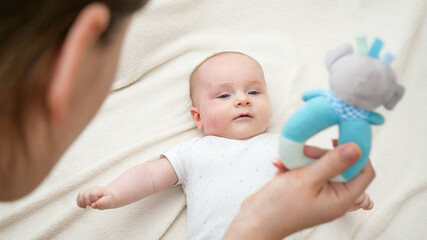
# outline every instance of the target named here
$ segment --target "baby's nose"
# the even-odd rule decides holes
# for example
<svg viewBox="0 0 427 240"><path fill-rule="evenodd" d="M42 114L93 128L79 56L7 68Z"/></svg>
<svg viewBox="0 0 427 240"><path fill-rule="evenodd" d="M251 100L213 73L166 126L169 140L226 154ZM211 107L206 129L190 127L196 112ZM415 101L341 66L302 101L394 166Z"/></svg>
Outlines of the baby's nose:
<svg viewBox="0 0 427 240"><path fill-rule="evenodd" d="M246 95L247 94L243 94L238 97L237 98L235 104L236 108L238 106L246 106L251 104L251 103Z"/></svg>

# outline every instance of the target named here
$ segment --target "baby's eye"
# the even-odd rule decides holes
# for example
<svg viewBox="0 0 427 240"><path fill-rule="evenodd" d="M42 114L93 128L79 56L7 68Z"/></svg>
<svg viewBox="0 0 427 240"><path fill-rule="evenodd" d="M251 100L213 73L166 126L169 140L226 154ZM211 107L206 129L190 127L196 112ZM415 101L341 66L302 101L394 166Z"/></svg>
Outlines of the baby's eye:
<svg viewBox="0 0 427 240"><path fill-rule="evenodd" d="M261 92L255 91L251 91L247 94L253 95L257 95Z"/></svg>
<svg viewBox="0 0 427 240"><path fill-rule="evenodd" d="M230 97L230 95L228 94L223 94L219 96L216 98L220 98L224 99Z"/></svg>

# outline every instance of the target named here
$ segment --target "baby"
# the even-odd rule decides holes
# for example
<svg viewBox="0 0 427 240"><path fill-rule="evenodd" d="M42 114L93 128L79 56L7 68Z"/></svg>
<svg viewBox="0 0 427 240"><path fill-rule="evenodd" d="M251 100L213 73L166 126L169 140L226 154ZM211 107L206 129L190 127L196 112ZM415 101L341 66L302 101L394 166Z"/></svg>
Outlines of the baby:
<svg viewBox="0 0 427 240"><path fill-rule="evenodd" d="M196 67L190 78L190 95L193 105L189 111L197 127L205 132L205 137L192 139L173 148L160 156L159 160L138 165L128 170L106 187L96 186L80 192L77 198L77 206L84 208L88 206L98 209L117 208L136 201L176 184L181 184L187 196L188 224L187 239L220 239L237 213L243 200L262 186L273 177L277 169L270 162L278 157L278 134L265 133L271 119L271 111L269 98L262 68L256 60L244 54L236 52L221 52L208 58ZM371 210L373 203L365 192L356 202L353 210L360 208ZM291 235L294 240L299 235Z"/></svg>

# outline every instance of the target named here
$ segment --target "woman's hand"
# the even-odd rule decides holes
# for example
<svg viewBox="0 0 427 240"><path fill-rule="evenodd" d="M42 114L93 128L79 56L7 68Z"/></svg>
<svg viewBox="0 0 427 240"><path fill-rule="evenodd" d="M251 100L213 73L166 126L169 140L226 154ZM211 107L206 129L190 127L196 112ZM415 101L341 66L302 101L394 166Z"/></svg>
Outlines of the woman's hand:
<svg viewBox="0 0 427 240"><path fill-rule="evenodd" d="M361 209L367 210L371 210L374 206L374 202L366 192L363 192L355 201L353 205L346 211L350 212L355 211ZM308 157L312 158L316 158L316 159L324 155L328 150L317 148L318 147L305 146L305 155ZM288 171L281 160L279 158L273 160L273 164L278 170L278 174L283 172ZM335 148L337 146L337 142L338 141L334 140L332 142Z"/></svg>
<svg viewBox="0 0 427 240"><path fill-rule="evenodd" d="M225 239L280 239L294 232L326 222L330 221L341 216L350 209L376 175L369 161L362 171L350 181L345 183L329 182L330 179L343 172L358 160L361 154L359 147L353 143L347 143L329 151L313 147L305 147L305 154L315 158L320 157L317 161L307 166L290 171L283 169L278 172L276 176L260 189L245 199L239 212L226 232Z"/></svg>

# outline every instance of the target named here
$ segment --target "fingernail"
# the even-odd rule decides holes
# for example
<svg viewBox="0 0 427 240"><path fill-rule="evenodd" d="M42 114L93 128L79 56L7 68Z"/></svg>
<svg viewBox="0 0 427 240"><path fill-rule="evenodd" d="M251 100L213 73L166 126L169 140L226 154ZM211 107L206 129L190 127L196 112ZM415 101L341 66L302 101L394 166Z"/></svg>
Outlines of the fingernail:
<svg viewBox="0 0 427 240"><path fill-rule="evenodd" d="M342 145L340 149L339 150L340 155L346 160L349 161L353 161L357 160L360 156L360 152L354 144L345 144L347 145Z"/></svg>

